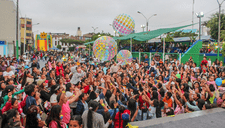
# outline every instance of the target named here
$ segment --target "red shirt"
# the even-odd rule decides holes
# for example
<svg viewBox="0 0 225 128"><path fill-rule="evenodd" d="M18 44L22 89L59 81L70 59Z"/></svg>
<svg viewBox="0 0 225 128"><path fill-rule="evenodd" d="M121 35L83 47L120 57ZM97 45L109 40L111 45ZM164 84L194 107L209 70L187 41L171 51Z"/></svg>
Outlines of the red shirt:
<svg viewBox="0 0 225 128"><path fill-rule="evenodd" d="M123 125L122 114L126 113L130 115L130 110L124 110L124 112L123 113L117 112L114 119L114 128L123 128Z"/></svg>

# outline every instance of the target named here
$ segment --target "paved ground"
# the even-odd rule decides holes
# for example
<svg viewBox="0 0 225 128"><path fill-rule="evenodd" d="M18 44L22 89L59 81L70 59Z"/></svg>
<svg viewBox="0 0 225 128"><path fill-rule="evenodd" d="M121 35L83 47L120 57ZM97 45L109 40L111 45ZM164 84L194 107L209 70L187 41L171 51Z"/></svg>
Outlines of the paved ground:
<svg viewBox="0 0 225 128"><path fill-rule="evenodd" d="M131 124L135 126L139 126L139 128L225 128L225 109L219 108L214 108L216 109L212 109L203 111L199 111L185 114L181 114L174 117L169 117L159 118L151 120L135 122L131 123Z"/></svg>

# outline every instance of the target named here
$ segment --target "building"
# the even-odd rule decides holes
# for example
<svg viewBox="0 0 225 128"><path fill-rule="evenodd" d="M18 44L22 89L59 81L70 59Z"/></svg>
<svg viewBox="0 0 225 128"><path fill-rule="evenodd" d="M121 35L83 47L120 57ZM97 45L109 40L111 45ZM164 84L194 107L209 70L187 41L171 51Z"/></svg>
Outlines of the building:
<svg viewBox="0 0 225 128"><path fill-rule="evenodd" d="M78 27L77 34L76 36L80 36L81 38L82 34L82 30L81 32L80 27Z"/></svg>
<svg viewBox="0 0 225 128"><path fill-rule="evenodd" d="M16 33L16 6L14 2L9 0L0 0L0 18L1 16L0 25L0 41L4 41L2 43L4 42L5 43L0 45L7 45L7 47L3 46L0 46L0 55L8 55L8 53L11 57L15 52L13 51L15 51ZM2 52L2 50L7 50L7 52Z"/></svg>
<svg viewBox="0 0 225 128"><path fill-rule="evenodd" d="M93 33L89 33L85 34L82 36L75 36L71 35L71 37L69 34L63 33L50 33L48 34L52 35L52 39L53 47L57 47L57 45L61 45L62 48L61 51L67 52L67 51L69 48L70 47L74 46L75 48L75 44L71 44L63 43L59 40L64 39L70 39L82 41L90 40L94 34ZM78 29L80 30L79 27Z"/></svg>
<svg viewBox="0 0 225 128"><path fill-rule="evenodd" d="M32 46L32 19L25 17L27 18L22 17L21 19L20 17L20 24L21 22L20 27L20 33L21 37L20 35L21 42L20 51L21 49L21 54L23 53L24 49L24 40L25 42L25 51L28 50L28 46ZM24 38L25 36L25 40Z"/></svg>

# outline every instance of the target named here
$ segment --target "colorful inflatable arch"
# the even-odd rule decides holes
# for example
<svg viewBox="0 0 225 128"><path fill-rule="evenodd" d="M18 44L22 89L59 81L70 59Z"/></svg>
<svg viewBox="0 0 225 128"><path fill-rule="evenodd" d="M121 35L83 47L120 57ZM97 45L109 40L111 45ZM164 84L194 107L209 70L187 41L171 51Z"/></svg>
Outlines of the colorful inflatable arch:
<svg viewBox="0 0 225 128"><path fill-rule="evenodd" d="M52 36L51 35L47 35L47 38L40 38L43 37L39 34L37 34L35 38L36 38L35 43L35 49L37 49L37 51L49 51L51 47L52 48L53 47L52 40Z"/></svg>

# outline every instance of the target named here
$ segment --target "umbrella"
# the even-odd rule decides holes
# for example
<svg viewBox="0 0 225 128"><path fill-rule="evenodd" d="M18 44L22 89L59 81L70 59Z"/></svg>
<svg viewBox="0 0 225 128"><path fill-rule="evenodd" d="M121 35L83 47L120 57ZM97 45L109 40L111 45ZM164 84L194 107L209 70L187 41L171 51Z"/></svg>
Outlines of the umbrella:
<svg viewBox="0 0 225 128"><path fill-rule="evenodd" d="M49 49L53 50L59 50L59 49L53 46L54 47Z"/></svg>

